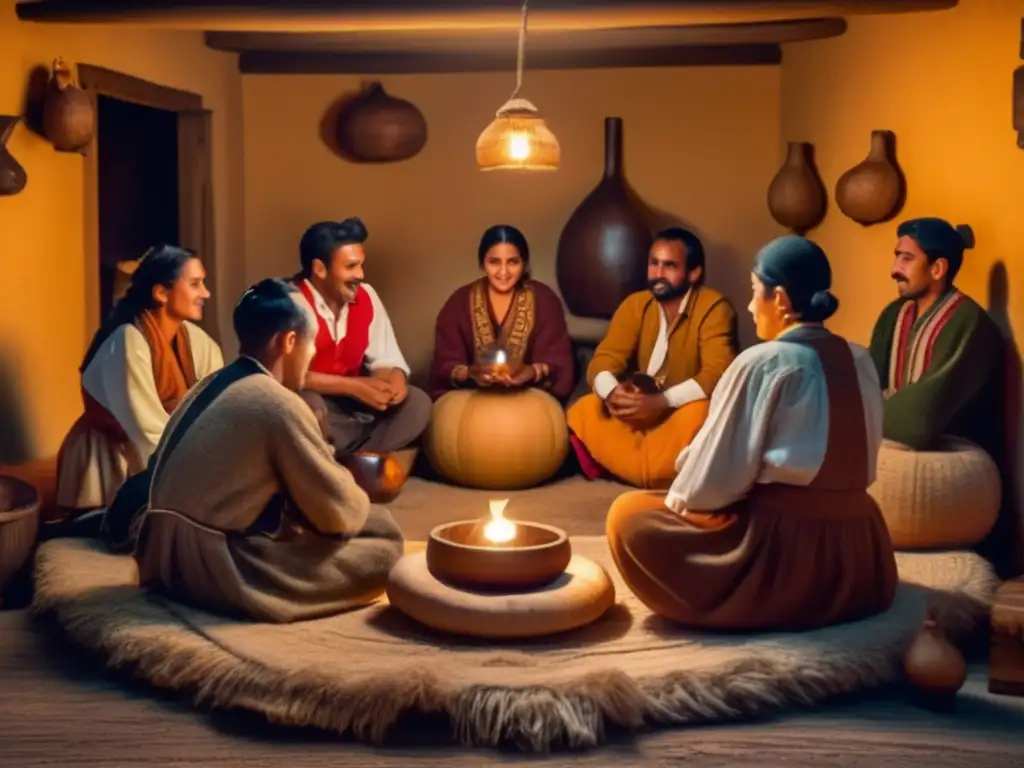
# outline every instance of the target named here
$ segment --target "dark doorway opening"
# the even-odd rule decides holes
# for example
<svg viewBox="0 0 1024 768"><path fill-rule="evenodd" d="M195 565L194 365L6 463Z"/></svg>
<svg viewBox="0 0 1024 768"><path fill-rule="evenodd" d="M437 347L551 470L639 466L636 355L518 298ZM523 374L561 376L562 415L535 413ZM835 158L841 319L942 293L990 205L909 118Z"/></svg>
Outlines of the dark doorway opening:
<svg viewBox="0 0 1024 768"><path fill-rule="evenodd" d="M100 317L107 317L114 301L118 262L137 260L149 247L162 243L178 244L180 228L177 113L130 102L100 94L97 99L97 156L98 172Z"/></svg>
<svg viewBox="0 0 1024 768"><path fill-rule="evenodd" d="M201 325L215 340L219 340L217 304L217 266L213 200L212 112L204 108L202 96L95 66L78 64L79 85L88 95L97 113L97 131L84 153L84 213L86 276L86 327L91 333L108 313L112 295L128 286L129 275L116 268L117 262L128 261L129 272L146 249L161 241L184 246L201 254L213 300L207 303Z"/></svg>

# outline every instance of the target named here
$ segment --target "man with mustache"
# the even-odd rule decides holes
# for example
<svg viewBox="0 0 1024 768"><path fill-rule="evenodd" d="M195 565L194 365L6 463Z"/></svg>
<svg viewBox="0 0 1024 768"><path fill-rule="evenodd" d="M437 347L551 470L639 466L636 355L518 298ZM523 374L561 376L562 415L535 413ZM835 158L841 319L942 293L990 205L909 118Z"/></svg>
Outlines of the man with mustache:
<svg viewBox="0 0 1024 768"><path fill-rule="evenodd" d="M352 217L340 222L319 222L309 227L300 241L301 271L293 280L318 319L315 352L301 394L317 414L339 458L358 452L386 453L406 448L421 436L430 418L431 400L423 390L408 385L409 368L401 352L389 317L376 291L364 280L366 228L360 219Z"/></svg>
<svg viewBox="0 0 1024 768"><path fill-rule="evenodd" d="M648 254L648 289L628 296L616 310L604 339L597 348L587 370L587 380L594 391L578 400L567 412L571 443L585 475L592 480L608 473L634 486L647 488L668 487L675 475L675 462L682 449L691 441L707 417L709 397L725 370L737 355L736 312L724 295L704 285L704 253L701 241L692 232L677 227L658 232Z"/></svg>
<svg viewBox="0 0 1024 768"><path fill-rule="evenodd" d="M983 308L953 285L962 263L964 250L974 244L958 229L940 218L918 218L899 224L892 275L900 297L885 308L875 326L869 348L885 395L883 437L916 450L934 449L943 434L971 440L992 454L999 446L1000 367L1003 354L1002 334Z"/></svg>

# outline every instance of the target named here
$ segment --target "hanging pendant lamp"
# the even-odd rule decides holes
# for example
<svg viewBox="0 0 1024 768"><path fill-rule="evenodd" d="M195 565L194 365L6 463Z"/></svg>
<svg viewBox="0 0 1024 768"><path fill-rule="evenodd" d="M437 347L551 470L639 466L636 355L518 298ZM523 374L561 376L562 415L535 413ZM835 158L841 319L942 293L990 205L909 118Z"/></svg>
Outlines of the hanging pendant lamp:
<svg viewBox="0 0 1024 768"><path fill-rule="evenodd" d="M516 87L509 100L497 111L495 120L480 134L476 146L476 155L479 168L484 171L499 170L557 170L560 160L560 147L557 139L550 130L534 105L519 95L522 84L528 9L528 0L524 0L518 46Z"/></svg>

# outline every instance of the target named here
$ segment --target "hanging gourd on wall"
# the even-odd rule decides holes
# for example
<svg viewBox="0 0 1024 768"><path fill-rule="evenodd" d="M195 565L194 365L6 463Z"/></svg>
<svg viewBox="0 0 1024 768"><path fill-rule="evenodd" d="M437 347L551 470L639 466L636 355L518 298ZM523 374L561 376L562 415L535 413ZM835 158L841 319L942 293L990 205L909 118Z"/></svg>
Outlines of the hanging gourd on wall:
<svg viewBox="0 0 1024 768"><path fill-rule="evenodd" d="M52 75L47 90L43 109L42 124L44 134L56 150L66 152L82 152L91 142L95 132L96 120L94 105L86 92L75 85L70 71L62 58L58 57L53 63Z"/></svg>
<svg viewBox="0 0 1024 768"><path fill-rule="evenodd" d="M0 196L16 195L24 189L27 183L27 175L25 170L7 148L7 142L21 118L17 116L10 116L0 115Z"/></svg>
<svg viewBox="0 0 1024 768"><path fill-rule="evenodd" d="M410 159L421 151L427 140L427 126L425 118L418 108L409 101L389 95L378 81L365 84L360 93L342 107L337 116L336 136L340 149L349 157L358 162L374 163L395 162Z"/></svg>
<svg viewBox="0 0 1024 768"><path fill-rule="evenodd" d="M837 182L835 197L837 205L847 217L864 225L879 223L895 216L901 206L904 190L903 179L894 159L894 133L882 130L874 130L871 134L870 150L866 159L843 174Z"/></svg>
<svg viewBox="0 0 1024 768"><path fill-rule="evenodd" d="M777 222L801 234L820 223L826 211L827 193L813 165L810 153L811 145L805 142L789 142L786 160L773 179L768 189L767 202L771 214Z"/></svg>
<svg viewBox="0 0 1024 768"><path fill-rule="evenodd" d="M558 285L569 312L579 317L610 319L619 305L629 294L646 287L649 250L653 240L649 224L650 213L642 206L626 180L623 169L622 118L609 116L605 121L605 171L601 181L577 207L562 230L557 249L556 272Z"/></svg>

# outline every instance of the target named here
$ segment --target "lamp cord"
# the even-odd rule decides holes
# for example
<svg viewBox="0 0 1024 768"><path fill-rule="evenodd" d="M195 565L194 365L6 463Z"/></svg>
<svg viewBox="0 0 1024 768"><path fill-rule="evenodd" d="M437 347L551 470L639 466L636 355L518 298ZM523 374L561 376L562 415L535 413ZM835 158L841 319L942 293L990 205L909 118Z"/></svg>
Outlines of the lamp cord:
<svg viewBox="0 0 1024 768"><path fill-rule="evenodd" d="M522 17L519 35L517 59L517 75L516 88L509 99L518 99L522 85L525 53L525 43L527 27L528 7L529 0L524 0L522 7Z"/></svg>

